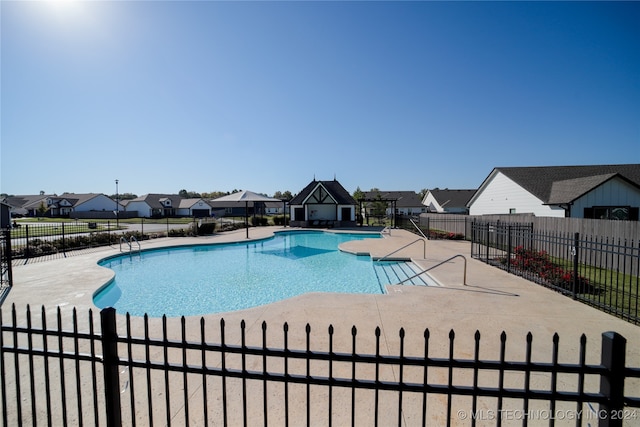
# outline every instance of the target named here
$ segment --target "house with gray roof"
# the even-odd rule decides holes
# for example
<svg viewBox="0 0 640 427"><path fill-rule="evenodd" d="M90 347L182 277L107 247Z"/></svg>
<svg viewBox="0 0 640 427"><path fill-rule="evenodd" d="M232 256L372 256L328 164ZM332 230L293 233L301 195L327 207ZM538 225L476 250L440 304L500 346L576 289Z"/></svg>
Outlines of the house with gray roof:
<svg viewBox="0 0 640 427"><path fill-rule="evenodd" d="M24 195L7 197L4 202L11 206L12 215L13 214L35 217L40 215L40 211L44 210L46 215L52 217L73 217L74 214L92 212L110 212L116 210L116 202L104 194L94 193L64 193L58 196L54 194L50 195L41 194L37 195Z"/></svg>
<svg viewBox="0 0 640 427"><path fill-rule="evenodd" d="M363 192L365 201L362 207L362 214L366 216L374 215L374 211L378 210L376 206L376 200L387 201L387 206L385 210L385 215L389 216L395 213L392 211L394 208L396 215L418 215L427 211L417 193L413 191L369 191Z"/></svg>
<svg viewBox="0 0 640 427"><path fill-rule="evenodd" d="M329 181L316 181L315 179L293 198L289 201L290 225L294 227L321 226L356 226L356 202L352 197L337 180Z"/></svg>
<svg viewBox="0 0 640 427"><path fill-rule="evenodd" d="M640 164L619 165L554 166L544 167L495 167L470 200L468 206L470 215L497 214L532 213L537 216L630 220L638 221L638 212L640 205Z"/></svg>
<svg viewBox="0 0 640 427"><path fill-rule="evenodd" d="M19 195L9 196L4 199L4 203L10 206L10 211L11 215L20 216L25 216L34 217L38 215L38 210L42 207L46 212L47 208L47 199L56 195L47 195L42 193L37 195Z"/></svg>
<svg viewBox="0 0 640 427"><path fill-rule="evenodd" d="M147 194L126 202L126 211L138 211L138 217L153 218L182 216L195 217L207 217L211 215L212 208L206 200L198 198L192 198L186 199L174 194Z"/></svg>
<svg viewBox="0 0 640 427"><path fill-rule="evenodd" d="M430 213L468 214L469 212L467 204L476 191L475 189L442 189L436 188L434 189L428 190L422 200L422 205L426 206L426 211Z"/></svg>
<svg viewBox="0 0 640 427"><path fill-rule="evenodd" d="M122 206L117 206L115 201L103 194L89 193L82 194L70 193L64 193L59 196L51 196L47 198L47 206L50 216L57 217L55 216L72 217L74 213L83 212L110 212L116 210L121 210Z"/></svg>

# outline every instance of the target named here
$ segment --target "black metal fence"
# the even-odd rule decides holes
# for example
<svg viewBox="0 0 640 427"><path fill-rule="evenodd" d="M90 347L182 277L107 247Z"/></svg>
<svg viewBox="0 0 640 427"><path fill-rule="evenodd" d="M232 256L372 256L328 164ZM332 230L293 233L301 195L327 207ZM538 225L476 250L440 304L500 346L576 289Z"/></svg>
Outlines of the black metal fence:
<svg viewBox="0 0 640 427"><path fill-rule="evenodd" d="M507 359L507 336L503 331L498 342L481 350L496 356L495 360L480 359L481 339L479 331L465 347L466 358L455 357L459 339L451 330L446 344L433 341L427 328L420 337L407 337L401 328L389 353L377 327L372 336L362 338L355 326L349 331L312 331L308 323L303 331L290 331L286 322L279 334L269 334L266 322L257 333L249 333L243 320L239 329L227 327L223 319L217 328L208 328L203 318L188 328L186 319L117 317L114 308L100 311L100 325L96 325L91 310L80 317L74 309L69 319L58 308L52 323L44 306L39 316L28 309L19 315L14 306L7 317L0 311L0 369L1 419L4 426L28 424L67 425L306 425L477 425L501 425L506 420L523 425L542 420L553 426L557 420L575 420L575 425L617 426L640 419L640 368L626 366L626 339L613 331L602 334L601 350L588 348L584 334L578 343L568 343L572 361L568 362L557 333L546 347L550 350L544 360L534 360L533 336L529 333L515 353L523 356L518 360ZM362 346L375 350L369 354L362 352ZM80 331L79 322L85 323L88 330ZM587 363L596 356L600 363Z"/></svg>
<svg viewBox="0 0 640 427"><path fill-rule="evenodd" d="M173 222L170 218L161 222L146 220L142 218L124 225L123 220L118 223L114 221L69 221L22 223L10 229L13 259L27 259L51 255L61 255L66 256L69 252L78 250L118 244L120 238L124 236L128 239L133 236L139 241L155 237L197 235L201 230L208 233L213 232L215 225L213 219L193 219L189 222Z"/></svg>
<svg viewBox="0 0 640 427"><path fill-rule="evenodd" d="M13 282L11 248L10 229L0 229L0 306L2 303L7 293L11 287Z"/></svg>
<svg viewBox="0 0 640 427"><path fill-rule="evenodd" d="M604 311L636 324L640 324L640 240L626 239L612 239L604 237L585 237L577 233L543 232L535 232L530 223L522 224L491 222L474 222L472 226L471 253L472 257L508 271L594 306Z"/></svg>

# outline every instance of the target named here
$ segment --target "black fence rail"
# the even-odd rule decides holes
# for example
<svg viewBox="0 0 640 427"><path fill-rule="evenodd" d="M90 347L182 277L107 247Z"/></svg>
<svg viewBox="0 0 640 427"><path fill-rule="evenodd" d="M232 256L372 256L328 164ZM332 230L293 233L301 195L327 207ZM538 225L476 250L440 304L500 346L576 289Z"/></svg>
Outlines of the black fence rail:
<svg viewBox="0 0 640 427"><path fill-rule="evenodd" d="M0 303L1 305L13 283L12 263L11 252L11 246L10 229L0 229Z"/></svg>
<svg viewBox="0 0 640 427"><path fill-rule="evenodd" d="M79 250L111 245L117 245L122 235L128 239L132 236L140 241L152 238L169 236L174 237L204 234L211 234L221 224L210 218L195 218L186 223L183 219L175 222L168 218L163 221L146 220L142 218L123 223L125 221L73 221L18 223L10 229L11 251L13 260L22 259L26 260L37 257L56 255L66 256L69 252Z"/></svg>
<svg viewBox="0 0 640 427"><path fill-rule="evenodd" d="M58 307L52 322L43 306L39 316L29 310L19 316L13 306L7 317L0 310L0 369L1 419L4 426L28 424L67 425L312 425L472 425L501 425L506 420L523 425L542 420L553 426L557 420L575 420L575 425L617 426L640 419L640 369L626 365L626 339L613 331L602 334L601 349L588 347L586 336L567 346L573 352L569 363L556 333L544 361L534 359L533 335L528 334L515 353L510 346L508 354L520 354L521 359L507 359L507 335L502 333L498 341L481 350L497 356L493 360L480 359L481 337L478 331L462 354L473 354L473 358L456 358L458 340L452 330L445 345L433 341L427 328L421 337L409 339L401 327L394 341L395 350L387 352L379 328L363 339L355 326L347 333L329 328L324 332L312 331L308 323L303 331L290 331L286 322L279 333L269 333L265 322L257 333L249 333L243 320L239 329L227 327L223 319L216 328L208 328L203 318L187 327L187 319L117 317L114 308L100 311L100 325L96 325L91 311L80 316L74 309L69 319ZM373 349L371 353L362 352L361 347ZM79 331L81 321L88 330Z"/></svg>
<svg viewBox="0 0 640 427"><path fill-rule="evenodd" d="M476 222L472 223L471 256L572 297L635 324L640 324L640 240L612 239L604 237L582 237L579 233L535 232L530 224Z"/></svg>

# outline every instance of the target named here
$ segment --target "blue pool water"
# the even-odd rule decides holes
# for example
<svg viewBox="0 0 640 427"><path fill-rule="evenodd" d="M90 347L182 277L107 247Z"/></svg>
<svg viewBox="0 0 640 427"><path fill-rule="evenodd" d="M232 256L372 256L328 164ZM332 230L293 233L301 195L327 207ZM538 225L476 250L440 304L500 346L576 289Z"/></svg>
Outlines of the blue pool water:
<svg viewBox="0 0 640 427"><path fill-rule="evenodd" d="M230 311L263 305L309 292L378 293L382 293L369 256L358 256L340 252L337 245L345 241L380 237L379 234L350 234L319 232L279 232L271 239L242 243L168 248L144 252L139 256L121 256L100 261L100 265L115 270L115 279L93 297L95 305L100 308L112 306L120 312L138 316L146 314L153 317L168 316L187 316Z"/></svg>

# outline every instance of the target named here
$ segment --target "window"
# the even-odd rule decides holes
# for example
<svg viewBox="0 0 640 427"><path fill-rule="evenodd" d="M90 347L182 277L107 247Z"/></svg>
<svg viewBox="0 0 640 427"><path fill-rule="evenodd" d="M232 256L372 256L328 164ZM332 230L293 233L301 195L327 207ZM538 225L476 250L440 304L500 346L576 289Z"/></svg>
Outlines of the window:
<svg viewBox="0 0 640 427"><path fill-rule="evenodd" d="M516 212L516 208L510 208L509 210L509 214L515 214Z"/></svg>
<svg viewBox="0 0 640 427"><path fill-rule="evenodd" d="M638 221L638 207L620 206L594 206L593 208L584 208L584 218L617 220L631 220Z"/></svg>

